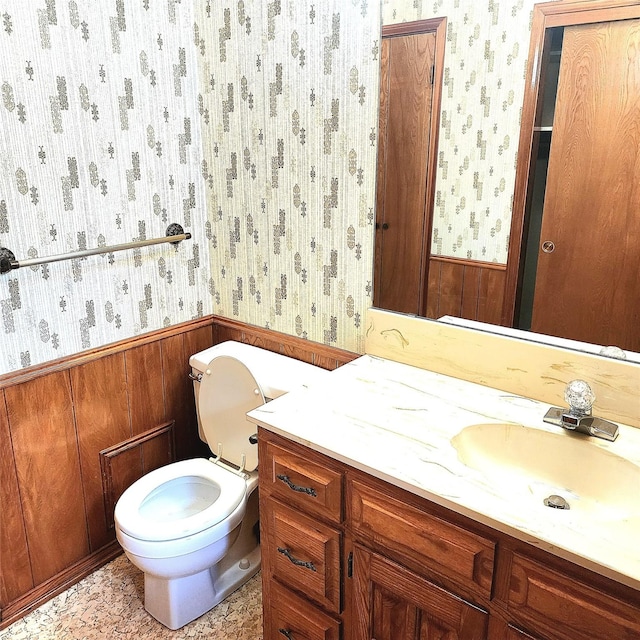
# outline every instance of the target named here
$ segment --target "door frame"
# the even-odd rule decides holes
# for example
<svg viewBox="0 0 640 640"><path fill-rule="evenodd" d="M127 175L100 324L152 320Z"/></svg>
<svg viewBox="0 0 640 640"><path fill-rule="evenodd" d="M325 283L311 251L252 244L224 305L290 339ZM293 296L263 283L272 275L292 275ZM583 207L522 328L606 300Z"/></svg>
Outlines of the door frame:
<svg viewBox="0 0 640 640"><path fill-rule="evenodd" d="M636 0L577 0L572 2L551 2L534 5L530 44L518 150L516 165L516 173L502 313L502 325L510 327L514 326L517 297L522 272L524 252L522 246L527 225L526 214L530 203L532 178L535 166L534 129L542 95L541 86L542 60L548 46L547 29L553 27L568 26L640 18L640 3Z"/></svg>
<svg viewBox="0 0 640 640"><path fill-rule="evenodd" d="M422 245L420 269L423 283L420 294L419 308L421 316L426 316L426 305L429 261L431 254L431 246L437 165L438 141L440 124L442 87L443 83L447 17L433 18L382 26L381 39L405 36L431 32L435 33L434 72L433 76L431 114L429 128L428 161L426 175L425 204L425 220ZM374 256L374 276L376 269L376 262L379 256ZM377 200L378 187L376 183L376 204ZM376 181L379 174L376 169ZM377 283L373 282L374 290ZM376 220L378 214L376 210Z"/></svg>

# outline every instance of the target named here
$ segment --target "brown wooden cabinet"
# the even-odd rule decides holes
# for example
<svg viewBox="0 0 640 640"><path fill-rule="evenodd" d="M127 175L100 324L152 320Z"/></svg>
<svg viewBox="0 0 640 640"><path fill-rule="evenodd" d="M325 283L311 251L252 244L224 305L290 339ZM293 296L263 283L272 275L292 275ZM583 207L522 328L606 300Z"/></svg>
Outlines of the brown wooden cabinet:
<svg viewBox="0 0 640 640"><path fill-rule="evenodd" d="M261 529L264 630L264 640L339 640L342 622L344 576L342 570L341 551L343 544L343 473L333 461L296 445L260 437L259 442L260 513Z"/></svg>
<svg viewBox="0 0 640 640"><path fill-rule="evenodd" d="M263 565L264 640L594 640L640 640L640 592L622 585L492 529L268 431L259 428L260 496Z"/></svg>
<svg viewBox="0 0 640 640"><path fill-rule="evenodd" d="M456 640L483 640L487 639L488 612L473 605L404 567L357 545L354 550L352 640L425 640L429 639Z"/></svg>

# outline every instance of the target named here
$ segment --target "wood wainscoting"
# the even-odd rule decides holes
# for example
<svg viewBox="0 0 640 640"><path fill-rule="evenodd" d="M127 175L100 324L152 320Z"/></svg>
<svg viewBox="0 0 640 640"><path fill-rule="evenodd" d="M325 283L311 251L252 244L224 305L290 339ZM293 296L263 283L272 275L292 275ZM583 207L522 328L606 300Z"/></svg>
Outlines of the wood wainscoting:
<svg viewBox="0 0 640 640"><path fill-rule="evenodd" d="M210 316L6 375L0 377L0 628L4 628L121 553L113 528L113 507L124 489L146 472L175 460L207 455L207 447L199 440L192 383L188 377L190 355L228 339L249 343L332 370L359 355L216 316Z"/></svg>
<svg viewBox="0 0 640 640"><path fill-rule="evenodd" d="M437 318L448 315L494 324L501 324L506 272L506 265L444 257L430 256L426 316L430 318Z"/></svg>

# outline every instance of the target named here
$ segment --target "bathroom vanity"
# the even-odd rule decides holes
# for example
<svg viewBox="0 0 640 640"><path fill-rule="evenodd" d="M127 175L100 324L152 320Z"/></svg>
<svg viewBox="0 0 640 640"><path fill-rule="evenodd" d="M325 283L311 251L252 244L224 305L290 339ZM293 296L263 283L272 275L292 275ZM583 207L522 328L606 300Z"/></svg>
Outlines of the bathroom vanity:
<svg viewBox="0 0 640 640"><path fill-rule="evenodd" d="M289 394L248 414L258 424L265 640L379 640L405 638L583 640L640 638L640 496L640 428L619 420L620 437L613 443L566 431L541 420L551 403L489 385L367 354L333 372L324 383ZM602 358L595 357L594 371L603 367L608 384L619 375L626 381L620 397L620 412L632 413L638 397L640 375L634 367L602 364ZM562 350L551 352L558 385L587 365ZM400 343L415 343L414 329L378 329ZM550 491L563 494L570 506L569 511L547 507L543 500ZM500 356L494 351L486 369L500 368ZM608 396L600 378L594 382L596 395ZM613 419L616 407L603 401L606 418ZM507 341L509 356L518 345ZM432 362L439 358L436 338Z"/></svg>

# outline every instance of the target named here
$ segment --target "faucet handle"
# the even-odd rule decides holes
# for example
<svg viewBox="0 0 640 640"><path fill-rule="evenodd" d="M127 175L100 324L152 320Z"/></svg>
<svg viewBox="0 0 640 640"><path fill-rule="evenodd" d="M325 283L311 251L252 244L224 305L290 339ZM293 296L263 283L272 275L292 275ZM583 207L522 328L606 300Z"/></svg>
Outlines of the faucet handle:
<svg viewBox="0 0 640 640"><path fill-rule="evenodd" d="M593 403L595 400L595 395L588 383L583 380L574 380L567 384L565 391L565 398L570 408L570 414L578 416L590 416Z"/></svg>

